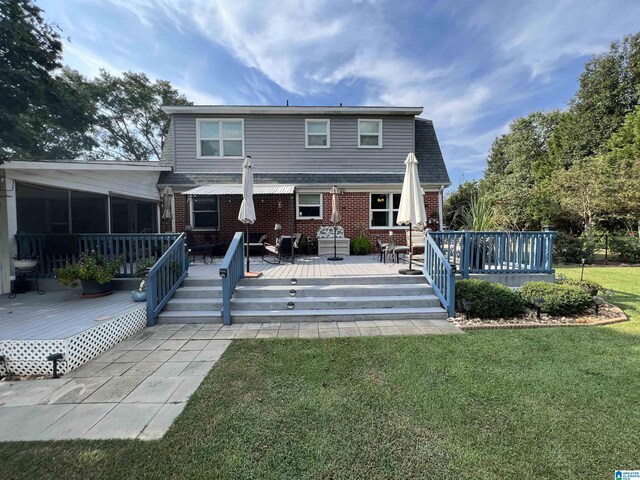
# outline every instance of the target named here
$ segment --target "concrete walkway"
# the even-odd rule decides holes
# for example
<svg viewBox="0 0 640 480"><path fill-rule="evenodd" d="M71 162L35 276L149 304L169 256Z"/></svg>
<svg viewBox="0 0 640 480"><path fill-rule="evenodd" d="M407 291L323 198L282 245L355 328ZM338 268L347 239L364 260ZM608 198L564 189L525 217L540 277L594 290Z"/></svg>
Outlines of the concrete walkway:
<svg viewBox="0 0 640 480"><path fill-rule="evenodd" d="M83 439L137 439L149 440L161 438L182 411L188 399L229 345L232 339L253 338L316 338L391 335L409 335L463 333L458 328L446 321L406 321L268 323L237 324L225 327L218 325L159 325L147 328L94 359L59 379L10 382L0 382L0 441L19 441Z"/></svg>
<svg viewBox="0 0 640 480"><path fill-rule="evenodd" d="M185 325L168 325L148 328L59 379L10 382L0 382L0 441L40 440L137 438L147 440L161 438L184 408L186 402L231 342L227 340L213 340L219 326Z"/></svg>

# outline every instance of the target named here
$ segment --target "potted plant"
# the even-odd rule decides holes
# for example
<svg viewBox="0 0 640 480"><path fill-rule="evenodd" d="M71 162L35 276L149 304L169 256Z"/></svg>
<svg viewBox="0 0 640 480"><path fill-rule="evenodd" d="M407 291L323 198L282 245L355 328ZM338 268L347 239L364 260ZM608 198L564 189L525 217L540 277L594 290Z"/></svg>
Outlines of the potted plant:
<svg viewBox="0 0 640 480"><path fill-rule="evenodd" d="M140 284L138 290L134 290L130 293L132 293L132 298L134 302L141 302L146 301L146 281L147 280L143 279Z"/></svg>
<svg viewBox="0 0 640 480"><path fill-rule="evenodd" d="M362 224L356 225L357 233L356 237L351 242L351 249L354 255L368 255L373 250L373 245L370 239L366 236L367 226Z"/></svg>
<svg viewBox="0 0 640 480"><path fill-rule="evenodd" d="M154 256L137 260L136 264L135 273L137 277L142 278L138 289L131 291L133 302L139 302L146 301L146 279L150 270L158 259Z"/></svg>
<svg viewBox="0 0 640 480"><path fill-rule="evenodd" d="M15 255L13 260L14 268L24 269L33 268L37 265L38 259L37 255Z"/></svg>
<svg viewBox="0 0 640 480"><path fill-rule="evenodd" d="M71 262L59 269L54 270L59 283L66 286L77 287L79 280L82 286L83 297L88 298L100 297L111 294L113 291L111 281L117 274L123 262L122 257L108 257L93 251L86 253L82 253L76 261Z"/></svg>
<svg viewBox="0 0 640 480"><path fill-rule="evenodd" d="M307 244L304 251L306 255L317 255L317 249L318 247L317 240L315 237L307 235L306 237L307 239Z"/></svg>

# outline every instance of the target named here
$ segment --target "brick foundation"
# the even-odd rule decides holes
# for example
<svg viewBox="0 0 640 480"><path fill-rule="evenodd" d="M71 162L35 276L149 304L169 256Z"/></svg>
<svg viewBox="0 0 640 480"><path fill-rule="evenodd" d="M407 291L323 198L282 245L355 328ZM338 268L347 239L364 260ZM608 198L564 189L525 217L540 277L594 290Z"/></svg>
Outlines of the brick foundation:
<svg viewBox="0 0 640 480"><path fill-rule="evenodd" d="M331 213L331 194L323 193L323 220L295 220L295 197L291 195L254 195L254 201L257 219L256 223L250 226L250 232L267 234L272 242L275 237L274 227L277 222L282 225L282 234L300 233L314 237L319 227L331 224L329 220ZM361 231L374 242L377 235L385 240L390 229L395 232L394 237L397 244L404 244L406 239L402 228L369 229L369 192L345 192L339 197L343 228L347 237L353 239ZM229 243L236 231L244 231L246 227L236 219L242 199L241 195L222 195L219 200L220 218L220 232L210 232ZM181 233L190 222L189 202L186 196L176 193L175 198L176 230ZM438 229L438 192L426 192L424 196L427 219L432 220L431 229ZM161 225L163 233L171 230L171 221L163 221ZM205 232L197 232L193 233L198 240Z"/></svg>

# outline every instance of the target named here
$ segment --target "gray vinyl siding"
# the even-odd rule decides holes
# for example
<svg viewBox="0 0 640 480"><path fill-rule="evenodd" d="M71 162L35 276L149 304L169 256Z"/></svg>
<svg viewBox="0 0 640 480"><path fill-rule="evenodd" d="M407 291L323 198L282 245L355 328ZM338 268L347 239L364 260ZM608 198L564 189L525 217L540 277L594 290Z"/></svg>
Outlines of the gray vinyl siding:
<svg viewBox="0 0 640 480"><path fill-rule="evenodd" d="M312 117L293 115L247 115L243 116L210 116L210 118L244 118L245 154L253 156L256 172L288 172L325 173L348 172L387 172L400 173L404 171L404 160L409 152L414 151L415 117L410 115L372 117L360 116L316 116ZM175 136L173 143L176 172L239 172L242 160L235 158L197 159L196 118L208 118L204 116L176 114L174 118ZM330 118L330 149L305 149L305 122L306 118ZM383 148L358 148L358 118L381 118L383 125Z"/></svg>

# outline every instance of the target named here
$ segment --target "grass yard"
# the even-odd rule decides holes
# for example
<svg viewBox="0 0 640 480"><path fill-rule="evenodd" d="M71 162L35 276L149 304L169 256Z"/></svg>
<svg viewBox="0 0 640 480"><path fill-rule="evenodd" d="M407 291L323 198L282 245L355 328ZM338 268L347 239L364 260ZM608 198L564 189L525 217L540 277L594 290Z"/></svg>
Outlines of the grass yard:
<svg viewBox="0 0 640 480"><path fill-rule="evenodd" d="M613 478L614 469L640 467L640 268L588 268L584 276L618 292L614 300L634 317L632 322L612 326L476 332L458 336L308 340L234 341L163 440L155 442L121 441L0 444L0 478L190 478L480 478L484 479ZM578 268L561 268L563 274L580 277Z"/></svg>

